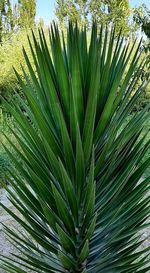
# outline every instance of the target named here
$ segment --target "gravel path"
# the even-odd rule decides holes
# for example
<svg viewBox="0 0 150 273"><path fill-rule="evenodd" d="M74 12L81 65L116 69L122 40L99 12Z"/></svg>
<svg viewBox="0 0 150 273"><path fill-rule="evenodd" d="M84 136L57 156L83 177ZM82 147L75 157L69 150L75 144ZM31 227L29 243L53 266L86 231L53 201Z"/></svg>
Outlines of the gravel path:
<svg viewBox="0 0 150 273"><path fill-rule="evenodd" d="M16 255L16 250L8 241L3 231L3 227L2 224L4 224L9 227L15 227L16 225L15 221L0 207L0 254L10 256L10 253L15 253ZM13 211L15 211L14 207L11 204L7 198L6 193L7 192L3 189L0 189L0 202L2 202L2 203ZM148 229L146 229L143 235L142 234L143 239L147 238L142 247L146 247L150 246L150 228ZM0 271L0 273L6 273L6 271ZM149 272L146 273L150 273L150 270ZM27 272L29 272L28 270Z"/></svg>
<svg viewBox="0 0 150 273"><path fill-rule="evenodd" d="M16 255L16 250L9 242L6 237L4 231L3 233L3 228L2 224L4 224L9 227L15 227L17 225L15 221L12 219L10 215L6 213L6 211L2 208L0 206L0 254L5 255L8 257L12 255L9 253L15 253ZM14 207L12 205L7 198L6 193L7 192L3 189L0 189L0 202L1 202L6 206L13 211L15 211ZM0 273L5 273L7 272L1 269Z"/></svg>

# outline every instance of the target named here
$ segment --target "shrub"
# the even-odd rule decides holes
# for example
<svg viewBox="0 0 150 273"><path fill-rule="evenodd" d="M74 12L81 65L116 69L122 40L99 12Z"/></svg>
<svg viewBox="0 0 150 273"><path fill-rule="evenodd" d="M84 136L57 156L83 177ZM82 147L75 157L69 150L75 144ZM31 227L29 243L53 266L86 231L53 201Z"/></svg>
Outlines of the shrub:
<svg viewBox="0 0 150 273"><path fill-rule="evenodd" d="M25 66L25 61L22 52L22 47L24 47L30 59L31 63L33 63L32 58L32 54L30 53L27 35L31 36L31 30L29 30L21 29L16 32L12 33L10 37L9 35L3 42L0 49L0 94L10 100L11 100L12 96L14 93L14 89L19 92L21 93L21 89L13 70L13 67L15 67L21 76L24 81L24 78L21 67L21 64ZM34 30L36 35L37 29L35 26ZM46 28L45 27L45 32L47 32Z"/></svg>
<svg viewBox="0 0 150 273"><path fill-rule="evenodd" d="M26 106L21 97L9 104L5 102L6 111L10 111L16 121L18 133L13 132L20 146L20 150L8 139L15 151L19 155L20 161L6 148L6 150L15 166L10 169L10 181L12 189L6 187L10 200L19 212L16 214L2 204L1 205L22 227L19 232L7 226L5 230L9 238L21 252L19 256L14 253L11 260L1 256L1 267L9 272L25 273L29 269L38 272L54 272L131 273L143 273L149 270L147 255L149 248L138 250L142 242L139 232L147 226L145 222L150 212L149 198L145 196L149 189L149 177L139 184L139 180L149 165L150 157L142 163L141 162L149 147L149 142L144 143L145 135L140 139L144 124L149 115L145 110L131 118L124 127L124 121L132 110L136 101L145 87L144 82L131 97L131 93L139 78L143 61L138 66L140 44L135 44L131 50L121 34L116 42L114 38L114 29L109 33L102 27L99 36L97 32L97 25L93 24L90 44L87 48L87 39L86 29L82 30L70 23L67 34L67 41L62 44L57 26L53 25L50 32L50 40L51 50L46 42L43 31L39 31L39 42L33 34L34 46L30 42L30 45L38 78L34 73L34 69L25 51L24 55L30 76L22 69L27 83L24 83L17 71L16 75L28 103ZM124 74L130 59L130 65L124 78ZM20 102L24 109L23 113L19 106ZM17 258L15 265L11 262ZM136 53L131 56L134 48ZM22 264L25 269L19 269Z"/></svg>
<svg viewBox="0 0 150 273"><path fill-rule="evenodd" d="M11 97L13 92L13 88L19 88L16 78L13 71L13 67L14 65L19 72L21 71L20 67L20 63L24 63L23 59L22 48L23 44L27 49L27 33L24 31L20 31L16 33L12 33L11 37L7 38L3 43L1 46L0 55L0 91L3 96L7 97Z"/></svg>
<svg viewBox="0 0 150 273"><path fill-rule="evenodd" d="M14 121L12 117L6 113L3 112L1 108L0 110L0 128L1 142L6 145L7 145L7 148L13 152L14 152L11 146L12 145L8 145L7 141L4 136L3 134L7 134L11 140L12 141L16 144L17 144L15 140L16 140L9 129L9 127L10 125L14 127ZM8 173L8 169L11 163L11 161L7 153L2 145L0 145L0 188L3 182L7 183L6 182ZM15 156L15 153L14 154Z"/></svg>
<svg viewBox="0 0 150 273"><path fill-rule="evenodd" d="M148 85L144 91L143 91L141 95L138 99L134 107L133 112L140 111L144 108L148 106L150 106L150 84L148 84ZM150 110L150 107L149 108Z"/></svg>

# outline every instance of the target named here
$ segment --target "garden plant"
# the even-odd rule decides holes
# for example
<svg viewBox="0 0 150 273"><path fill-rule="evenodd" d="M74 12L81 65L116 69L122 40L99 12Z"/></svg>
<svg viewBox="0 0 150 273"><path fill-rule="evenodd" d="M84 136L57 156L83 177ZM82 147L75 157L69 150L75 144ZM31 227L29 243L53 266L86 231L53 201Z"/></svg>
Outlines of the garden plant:
<svg viewBox="0 0 150 273"><path fill-rule="evenodd" d="M19 223L18 230L11 227L5 227L5 231L10 241L21 254L12 253L12 257L0 256L0 267L10 273L25 273L29 270L39 273L54 273L59 272L86 273L144 273L150 270L148 255L150 248L140 248L144 240L141 236L141 232L149 225L147 220L150 212L150 204L148 194L150 187L150 177L144 178L144 172L150 164L150 158L141 162L150 146L150 141L145 142L146 135L142 134L144 123L149 117L149 112L145 109L133 116L125 123L126 118L131 113L138 98L146 87L146 82L137 85L141 72L147 61L141 57L141 41L135 41L131 47L130 42L120 34L116 37L115 28L109 29L103 26L99 29L93 22L89 44L87 40L88 34L86 28L81 28L70 22L66 32L60 33L55 23L50 27L48 42L41 28L38 37L33 33L29 43L34 63L34 66L23 48L24 56L28 70L22 67L25 83L15 69L16 75L24 96L16 95L11 103L3 101L6 110L12 114L16 129L10 128L16 139L17 146L5 135L15 152L16 156L6 147L5 148L12 162L9 172L9 182L11 186L6 187L10 201L16 209L16 213L6 207L1 202L1 206Z"/></svg>

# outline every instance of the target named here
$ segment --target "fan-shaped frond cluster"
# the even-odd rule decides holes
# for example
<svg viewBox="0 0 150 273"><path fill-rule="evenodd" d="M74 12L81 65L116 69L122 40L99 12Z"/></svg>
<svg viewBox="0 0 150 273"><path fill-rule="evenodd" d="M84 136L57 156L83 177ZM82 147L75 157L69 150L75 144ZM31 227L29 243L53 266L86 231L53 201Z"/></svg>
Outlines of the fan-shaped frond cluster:
<svg viewBox="0 0 150 273"><path fill-rule="evenodd" d="M148 249L138 250L142 242L138 232L146 226L145 221L149 215L150 209L149 199L145 196L149 189L150 178L146 178L141 183L137 183L150 163L150 159L141 164L140 162L149 147L149 142L143 145L144 137L140 137L144 122L148 116L146 110L136 115L124 126L124 122L144 87L144 82L133 95L131 95L140 76L140 72L146 61L139 62L141 56L140 45L134 42L132 46L120 35L116 38L114 28L110 31L103 27L98 31L96 23L93 24L89 45L87 39L88 35L86 29L79 29L77 25L70 23L68 28L66 37L60 35L57 25L53 24L49 32L49 41L47 42L43 31L39 30L38 40L33 33L33 43L29 40L35 68L31 64L25 50L23 49L28 71L23 70L25 81L15 72L27 102L27 105L19 95L10 105L5 101L5 106L12 114L16 122L17 131L12 131L20 146L20 150L8 139L21 160L18 159L6 149L15 166L10 169L10 181L12 188L7 188L11 202L20 213L16 215L2 204L1 205L23 227L20 232L6 227L6 232L10 239L22 253L14 266L10 258L1 257L1 267L12 273L25 273L28 268L36 272L42 272L123 273L141 273L148 272L147 257ZM14 257L18 258L17 254L13 253ZM23 264L26 269L20 269Z"/></svg>

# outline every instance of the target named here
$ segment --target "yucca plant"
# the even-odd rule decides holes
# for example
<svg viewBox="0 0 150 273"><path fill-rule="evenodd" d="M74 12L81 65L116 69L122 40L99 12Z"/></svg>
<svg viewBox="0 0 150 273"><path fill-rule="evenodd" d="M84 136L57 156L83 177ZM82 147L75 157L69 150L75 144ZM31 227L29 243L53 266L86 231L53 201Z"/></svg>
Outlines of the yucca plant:
<svg viewBox="0 0 150 273"><path fill-rule="evenodd" d="M136 101L145 87L145 82L132 94L146 61L141 58L140 42L133 41L132 47L121 34L116 38L114 27L109 32L106 26L98 30L96 23L93 23L89 45L87 41L87 28L81 29L76 25L69 23L66 35L61 35L56 24L52 24L49 34L49 43L45 37L44 32L40 29L38 38L33 34L33 42L29 40L31 51L35 66L33 67L24 49L23 51L28 69L28 72L22 67L25 83L16 71L15 72L26 99L27 103L18 95L10 104L4 102L6 109L10 111L16 122L16 130L11 129L19 144L19 149L8 139L18 157L15 156L5 147L13 163L9 170L11 187L6 188L11 202L17 210L16 214L2 204L1 205L19 224L21 228L15 231L12 227L5 227L5 231L11 241L22 254L12 253L12 258L1 257L1 268L11 273L24 273L28 270L39 273L45 272L112 273L145 273L150 269L148 256L150 247L143 249L139 248L143 242L140 231L150 225L146 221L150 211L150 204L147 194L150 188L150 177L140 180L150 163L150 158L143 163L141 161L149 147L150 141L145 144L145 136L141 135L145 121L148 117L147 109L133 116L125 122Z"/></svg>

